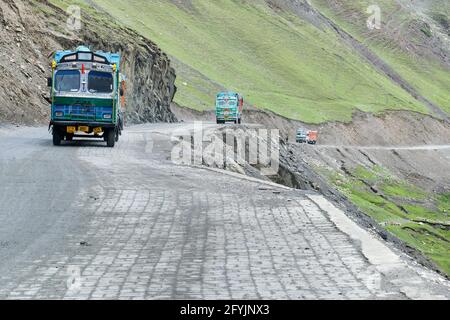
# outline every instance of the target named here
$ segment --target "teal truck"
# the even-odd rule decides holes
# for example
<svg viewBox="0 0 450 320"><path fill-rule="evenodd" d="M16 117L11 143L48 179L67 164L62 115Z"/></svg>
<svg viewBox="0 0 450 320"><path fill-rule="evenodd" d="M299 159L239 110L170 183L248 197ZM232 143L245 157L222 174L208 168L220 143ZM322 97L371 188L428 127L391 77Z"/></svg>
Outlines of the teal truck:
<svg viewBox="0 0 450 320"><path fill-rule="evenodd" d="M217 94L216 101L216 118L217 124L222 124L228 122L233 122L236 124L241 124L242 120L242 115L244 103L243 97L239 94L235 92L222 92Z"/></svg>
<svg viewBox="0 0 450 320"><path fill-rule="evenodd" d="M306 143L307 141L308 134L306 129L298 129L296 135L296 142L299 143Z"/></svg>
<svg viewBox="0 0 450 320"><path fill-rule="evenodd" d="M120 73L120 54L100 51L95 52L84 46L82 46L73 51L58 51L54 53L54 59L52 63L52 76L48 80L48 85L51 89L51 119L49 128L52 128L53 144L60 145L62 140L71 141L75 138L93 138L102 139L106 142L108 147L113 147L118 140L124 126L124 114L125 76Z"/></svg>

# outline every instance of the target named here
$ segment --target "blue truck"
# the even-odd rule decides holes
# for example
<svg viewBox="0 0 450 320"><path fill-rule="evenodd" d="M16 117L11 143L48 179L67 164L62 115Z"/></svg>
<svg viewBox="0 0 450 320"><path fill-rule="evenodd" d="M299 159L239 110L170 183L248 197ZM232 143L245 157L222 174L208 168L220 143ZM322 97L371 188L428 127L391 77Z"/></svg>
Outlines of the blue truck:
<svg viewBox="0 0 450 320"><path fill-rule="evenodd" d="M48 85L51 89L51 118L49 127L52 128L53 144L60 145L62 140L71 141L76 137L104 139L108 147L114 147L120 136L124 127L125 77L120 71L121 54L98 51L93 51L85 46L80 46L74 51L58 51L54 53L52 64L52 74L48 81Z"/></svg>
<svg viewBox="0 0 450 320"><path fill-rule="evenodd" d="M233 92L228 91L217 94L216 99L216 120L217 124L223 124L227 122L233 122L236 124L241 124L242 120L242 115L244 103L244 99L239 93Z"/></svg>

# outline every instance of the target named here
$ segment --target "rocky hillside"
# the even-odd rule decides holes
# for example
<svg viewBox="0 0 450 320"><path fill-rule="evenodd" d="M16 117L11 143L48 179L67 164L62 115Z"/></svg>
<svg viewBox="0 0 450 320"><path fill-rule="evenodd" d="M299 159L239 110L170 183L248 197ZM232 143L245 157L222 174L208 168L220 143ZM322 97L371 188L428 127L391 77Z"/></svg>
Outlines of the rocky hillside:
<svg viewBox="0 0 450 320"><path fill-rule="evenodd" d="M2 49L0 53L0 122L27 123L25 124L42 123L48 120L49 108L46 81L50 71L51 53L56 50L69 49L85 44L96 50L121 52L125 58L122 67L128 79L127 88L127 121L138 122L172 121L176 120L169 107L176 90L174 83L176 76L169 59L153 42L114 22L107 16L83 7L81 31L74 33L65 26L69 15L62 8L46 1L0 0L0 44Z"/></svg>
<svg viewBox="0 0 450 320"><path fill-rule="evenodd" d="M289 118L314 123L336 120L349 121L356 110L378 113L387 110L410 110L442 117L448 116L450 95L449 36L449 2L445 0L296 0L213 0L178 1L174 0L133 0L125 2L118 0L82 0L92 3L141 34L150 37L172 57L177 71L179 89L175 100L179 105L198 110L208 110L214 106L214 94L225 88L241 91L250 105L269 110ZM367 22L372 13L369 9L374 3L379 6L381 16L380 28L369 29Z"/></svg>

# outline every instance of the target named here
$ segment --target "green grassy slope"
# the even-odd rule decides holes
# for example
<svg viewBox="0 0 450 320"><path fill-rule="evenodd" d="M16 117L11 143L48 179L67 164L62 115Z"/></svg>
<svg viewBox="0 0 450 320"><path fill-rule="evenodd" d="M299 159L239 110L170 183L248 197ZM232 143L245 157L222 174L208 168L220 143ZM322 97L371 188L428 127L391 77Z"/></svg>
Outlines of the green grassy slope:
<svg viewBox="0 0 450 320"><path fill-rule="evenodd" d="M450 45L448 38L450 34L450 2L446 0L417 0L413 1L407 0L380 0L375 2L371 0L357 0L353 1L341 0L332 1L328 0L312 0L313 4L324 14L368 47L386 62L422 95L450 114L450 69L448 64L444 65L433 53L438 52L438 47L443 46L447 48L447 56ZM371 4L376 4L381 8L382 30L367 31L366 22L369 14L365 11ZM436 39L443 39L443 44L437 43Z"/></svg>
<svg viewBox="0 0 450 320"><path fill-rule="evenodd" d="M288 12L271 10L264 0L244 1L222 0L192 0L192 8L188 1L184 7L177 6L168 0L156 0L150 1L92 0L96 4L116 18L154 41L174 58L178 76L178 91L175 101L181 105L200 110L213 108L215 92L224 88L241 92L249 104L268 109L287 117L315 123L331 120L350 120L352 112L358 109L370 112L377 112L387 109L403 109L427 112L427 108L413 98L340 41L336 33L327 28L320 29Z"/></svg>
<svg viewBox="0 0 450 320"><path fill-rule="evenodd" d="M448 212L450 208L450 194L433 194L426 192L407 182L398 178L384 168L376 166L367 168L360 166L353 169L350 175L344 175L321 168L316 168L328 181L344 194L365 213L371 217L391 233L412 247L418 250L432 261L445 273L450 276L450 262L449 247L450 237ZM374 193L368 186L376 187L379 193Z"/></svg>

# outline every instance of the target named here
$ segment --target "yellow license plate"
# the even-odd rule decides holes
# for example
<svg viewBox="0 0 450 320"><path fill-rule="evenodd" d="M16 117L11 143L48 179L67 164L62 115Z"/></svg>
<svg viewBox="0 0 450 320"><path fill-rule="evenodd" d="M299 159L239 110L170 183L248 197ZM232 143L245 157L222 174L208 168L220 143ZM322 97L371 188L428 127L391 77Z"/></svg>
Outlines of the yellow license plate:
<svg viewBox="0 0 450 320"><path fill-rule="evenodd" d="M89 127L87 126L79 126L78 129L78 131L83 132L89 132Z"/></svg>
<svg viewBox="0 0 450 320"><path fill-rule="evenodd" d="M95 134L99 134L103 132L102 128L100 127L96 127L98 128L94 128L93 131Z"/></svg>
<svg viewBox="0 0 450 320"><path fill-rule="evenodd" d="M76 131L76 127L70 126L68 126L67 129L67 133L75 133Z"/></svg>

